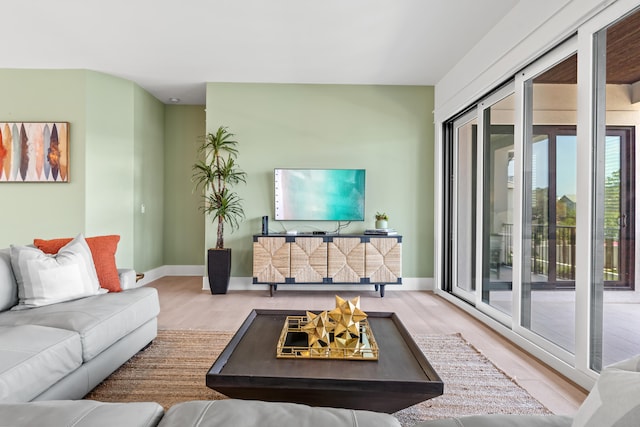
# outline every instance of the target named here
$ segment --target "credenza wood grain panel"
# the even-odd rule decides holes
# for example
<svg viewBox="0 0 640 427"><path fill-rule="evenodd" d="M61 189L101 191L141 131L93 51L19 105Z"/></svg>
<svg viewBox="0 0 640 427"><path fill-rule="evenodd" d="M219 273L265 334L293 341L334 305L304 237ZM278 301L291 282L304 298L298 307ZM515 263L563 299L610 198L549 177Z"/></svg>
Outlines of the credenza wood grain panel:
<svg viewBox="0 0 640 427"><path fill-rule="evenodd" d="M365 273L366 277L370 278L371 283L396 283L402 274L402 244L397 239L389 238L371 238L365 246Z"/></svg>
<svg viewBox="0 0 640 427"><path fill-rule="evenodd" d="M290 276L294 281L294 283L322 283L327 275L327 245L322 237L300 237L295 239L291 244L291 269Z"/></svg>
<svg viewBox="0 0 640 427"><path fill-rule="evenodd" d="M345 237L335 237L328 245L328 277L335 283L360 283L365 273L365 245L359 238Z"/></svg>
<svg viewBox="0 0 640 427"><path fill-rule="evenodd" d="M290 245L284 237L259 237L253 245L253 276L257 281L265 283L283 283L287 277L290 277Z"/></svg>

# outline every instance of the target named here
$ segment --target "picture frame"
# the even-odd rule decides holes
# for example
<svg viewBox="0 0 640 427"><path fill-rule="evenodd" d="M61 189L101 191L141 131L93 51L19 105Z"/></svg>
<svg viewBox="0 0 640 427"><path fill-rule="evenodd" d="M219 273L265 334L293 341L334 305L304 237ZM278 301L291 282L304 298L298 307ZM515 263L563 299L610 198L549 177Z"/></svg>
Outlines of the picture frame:
<svg viewBox="0 0 640 427"><path fill-rule="evenodd" d="M68 183L70 166L69 161L69 122L0 122L0 183L43 182L49 182Z"/></svg>

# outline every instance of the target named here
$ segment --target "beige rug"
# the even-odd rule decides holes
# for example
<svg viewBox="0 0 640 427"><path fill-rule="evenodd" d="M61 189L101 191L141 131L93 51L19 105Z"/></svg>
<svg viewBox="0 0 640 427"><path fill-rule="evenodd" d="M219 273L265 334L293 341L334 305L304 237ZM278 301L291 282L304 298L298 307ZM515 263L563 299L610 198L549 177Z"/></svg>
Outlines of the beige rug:
<svg viewBox="0 0 640 427"><path fill-rule="evenodd" d="M205 386L205 374L233 334L210 331L178 330L159 330L157 338L150 347L135 356L86 396L86 399L115 402L156 401L167 409L177 403L190 400L224 399L224 396ZM400 411L395 414L404 426L411 426L420 421L437 418L478 414L500 413L521 414L551 414L548 410L489 361L459 335L421 335L414 338L445 383L445 393L441 396Z"/></svg>

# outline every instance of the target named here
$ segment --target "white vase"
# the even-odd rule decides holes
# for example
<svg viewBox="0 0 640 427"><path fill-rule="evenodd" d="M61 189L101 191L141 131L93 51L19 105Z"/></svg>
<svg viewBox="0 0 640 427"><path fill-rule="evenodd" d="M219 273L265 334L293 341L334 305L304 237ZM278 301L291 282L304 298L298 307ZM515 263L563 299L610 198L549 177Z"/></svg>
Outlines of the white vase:
<svg viewBox="0 0 640 427"><path fill-rule="evenodd" d="M388 224L387 220L376 220L375 224L375 228L378 229L384 229L388 228Z"/></svg>

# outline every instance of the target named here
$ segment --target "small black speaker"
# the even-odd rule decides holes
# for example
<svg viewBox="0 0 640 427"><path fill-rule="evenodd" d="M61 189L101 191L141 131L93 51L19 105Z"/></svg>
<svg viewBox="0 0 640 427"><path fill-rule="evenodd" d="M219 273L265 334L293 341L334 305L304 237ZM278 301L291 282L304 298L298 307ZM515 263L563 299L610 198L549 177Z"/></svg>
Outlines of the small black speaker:
<svg viewBox="0 0 640 427"><path fill-rule="evenodd" d="M269 234L268 221L268 216L262 216L262 235L267 235Z"/></svg>

